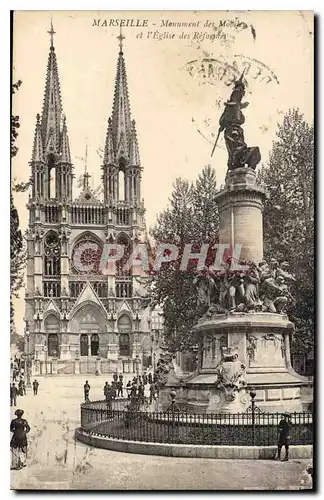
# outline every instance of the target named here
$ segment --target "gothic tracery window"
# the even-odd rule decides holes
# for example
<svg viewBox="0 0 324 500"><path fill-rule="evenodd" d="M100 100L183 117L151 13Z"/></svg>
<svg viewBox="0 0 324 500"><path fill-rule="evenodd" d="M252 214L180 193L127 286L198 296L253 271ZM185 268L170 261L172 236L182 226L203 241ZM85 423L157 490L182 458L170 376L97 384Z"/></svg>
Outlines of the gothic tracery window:
<svg viewBox="0 0 324 500"><path fill-rule="evenodd" d="M61 250L60 241L57 233L51 230L46 236L44 242L44 275L47 277L60 277L60 260Z"/></svg>
<svg viewBox="0 0 324 500"><path fill-rule="evenodd" d="M129 276L131 273L131 266L128 265L132 250L131 243L129 239L126 234L121 234L117 239L117 244L122 246L124 249L123 257L118 261L116 263L116 275L119 276Z"/></svg>
<svg viewBox="0 0 324 500"><path fill-rule="evenodd" d="M75 273L84 275L91 274L100 274L100 264L102 253L102 249L101 245L98 241L94 236L90 234L86 234L77 242L73 249L71 262L72 268Z"/></svg>

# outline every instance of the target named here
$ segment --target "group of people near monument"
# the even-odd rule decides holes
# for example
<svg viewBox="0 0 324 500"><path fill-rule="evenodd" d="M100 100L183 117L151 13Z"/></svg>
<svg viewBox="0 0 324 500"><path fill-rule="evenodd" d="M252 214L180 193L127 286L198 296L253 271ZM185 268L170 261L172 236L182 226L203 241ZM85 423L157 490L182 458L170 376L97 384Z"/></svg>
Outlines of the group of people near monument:
<svg viewBox="0 0 324 500"><path fill-rule="evenodd" d="M123 398L127 395L128 400L129 399L139 398L141 402L151 402L157 398L158 390L157 377L151 373L134 376L132 380L127 382L126 386L124 386L124 377L122 373L118 375L115 371L111 385L107 380L105 383L103 389L104 397L106 401L111 401L117 398ZM86 380L84 386L84 398L85 402L90 402L90 391L91 387L88 380Z"/></svg>

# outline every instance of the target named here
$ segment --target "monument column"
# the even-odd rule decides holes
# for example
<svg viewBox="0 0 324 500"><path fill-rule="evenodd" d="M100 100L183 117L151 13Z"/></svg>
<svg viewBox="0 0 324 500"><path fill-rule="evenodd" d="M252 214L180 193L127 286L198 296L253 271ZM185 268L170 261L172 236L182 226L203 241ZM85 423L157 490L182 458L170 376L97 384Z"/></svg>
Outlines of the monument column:
<svg viewBox="0 0 324 500"><path fill-rule="evenodd" d="M244 167L228 171L225 183L225 188L216 194L216 199L218 203L220 220L219 239L219 243L228 245L232 252L235 252L235 246L241 245L241 250L239 255L232 254L237 259L241 259L247 261L261 262L263 258L263 226L262 219L263 205L266 195L262 188L256 184L256 172L250 168Z"/></svg>

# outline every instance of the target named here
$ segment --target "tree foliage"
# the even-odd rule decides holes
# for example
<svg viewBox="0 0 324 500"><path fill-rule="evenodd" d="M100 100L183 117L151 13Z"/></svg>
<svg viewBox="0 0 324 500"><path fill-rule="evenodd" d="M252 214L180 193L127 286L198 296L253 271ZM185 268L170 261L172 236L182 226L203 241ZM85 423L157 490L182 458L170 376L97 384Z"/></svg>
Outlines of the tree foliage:
<svg viewBox="0 0 324 500"><path fill-rule="evenodd" d="M292 350L296 352L307 351L311 349L313 344L314 318L314 134L313 125L308 124L297 109L292 109L284 117L283 124L278 124L277 139L273 144L268 163L259 172L259 182L263 184L269 195L264 208L264 246L266 259L275 258L279 260L287 260L290 264L290 272L295 275L296 281L290 289L296 300L288 312L290 318L295 324L296 329L292 344Z"/></svg>
<svg viewBox="0 0 324 500"><path fill-rule="evenodd" d="M180 270L185 244L192 244L191 253L199 252L203 243L209 244L211 248L218 240L218 233L219 219L217 205L215 201L216 183L215 172L210 166L206 166L198 177L196 183L192 185L186 180L178 178L174 184L168 207L158 216L157 222L151 232L157 243L171 243L176 245L178 249L177 259L169 263L162 264L161 269L153 275L154 295L153 304L161 304L163 308L165 340L168 347L171 351L186 350L196 344L196 339L191 330L205 311L204 307L197 300L197 290L193 280L197 273L197 260L190 260L186 270ZM214 261L214 253L211 249L207 255L206 263Z"/></svg>
<svg viewBox="0 0 324 500"><path fill-rule="evenodd" d="M10 281L10 317L11 331L14 323L14 316L13 297L18 297L18 293L23 284L25 262L26 260L26 252L23 239L23 236L20 229L18 212L15 206L12 191L24 191L29 187L29 182L27 183L13 184L10 197ZM13 115L11 117L11 158L15 157L18 152L18 148L16 144L16 140L18 136L18 130L20 126L19 116ZM12 85L12 94L14 94L19 88L22 82L20 80Z"/></svg>

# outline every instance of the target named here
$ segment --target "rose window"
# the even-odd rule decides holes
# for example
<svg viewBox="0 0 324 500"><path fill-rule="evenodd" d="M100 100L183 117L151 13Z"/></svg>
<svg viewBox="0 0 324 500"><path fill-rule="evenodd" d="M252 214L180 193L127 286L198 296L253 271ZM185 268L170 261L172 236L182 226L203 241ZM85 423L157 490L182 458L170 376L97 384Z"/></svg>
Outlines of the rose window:
<svg viewBox="0 0 324 500"><path fill-rule="evenodd" d="M101 247L99 243L93 239L87 238L77 243L73 250L72 257L72 266L75 271L80 274L97 274L100 270L100 263L102 251Z"/></svg>

